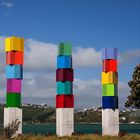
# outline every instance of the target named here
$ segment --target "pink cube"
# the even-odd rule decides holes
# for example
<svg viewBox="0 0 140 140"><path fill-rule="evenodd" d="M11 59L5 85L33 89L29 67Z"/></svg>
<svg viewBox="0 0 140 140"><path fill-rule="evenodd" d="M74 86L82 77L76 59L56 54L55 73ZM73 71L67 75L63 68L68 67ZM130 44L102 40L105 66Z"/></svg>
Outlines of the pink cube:
<svg viewBox="0 0 140 140"><path fill-rule="evenodd" d="M17 79L7 79L7 92L14 92L21 93L21 80Z"/></svg>

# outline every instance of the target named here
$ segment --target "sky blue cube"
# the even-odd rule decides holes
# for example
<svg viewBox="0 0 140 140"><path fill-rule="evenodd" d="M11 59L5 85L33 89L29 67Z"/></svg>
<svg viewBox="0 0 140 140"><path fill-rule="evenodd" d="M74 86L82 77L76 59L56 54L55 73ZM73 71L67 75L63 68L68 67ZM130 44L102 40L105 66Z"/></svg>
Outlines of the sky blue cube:
<svg viewBox="0 0 140 140"><path fill-rule="evenodd" d="M105 109L118 109L118 97L116 96L102 96L102 108Z"/></svg>
<svg viewBox="0 0 140 140"><path fill-rule="evenodd" d="M23 79L23 67L20 65L6 65L6 78L8 79L15 78L19 79Z"/></svg>
<svg viewBox="0 0 140 140"><path fill-rule="evenodd" d="M71 82L65 81L67 82L57 82L57 94L72 94L73 93L72 88L73 90L73 86L72 82Z"/></svg>
<svg viewBox="0 0 140 140"><path fill-rule="evenodd" d="M57 68L72 68L72 57L70 56L57 56Z"/></svg>
<svg viewBox="0 0 140 140"><path fill-rule="evenodd" d="M117 48L105 48L103 49L102 50L102 60L113 59L118 59L118 53Z"/></svg>

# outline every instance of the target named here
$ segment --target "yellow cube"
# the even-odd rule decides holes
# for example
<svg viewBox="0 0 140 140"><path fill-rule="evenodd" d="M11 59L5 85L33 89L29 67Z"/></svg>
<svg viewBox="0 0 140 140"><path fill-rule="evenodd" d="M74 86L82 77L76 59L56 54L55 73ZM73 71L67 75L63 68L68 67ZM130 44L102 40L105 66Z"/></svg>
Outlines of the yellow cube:
<svg viewBox="0 0 140 140"><path fill-rule="evenodd" d="M118 73L116 72L109 72L105 73L107 72L102 72L102 84L118 84Z"/></svg>
<svg viewBox="0 0 140 140"><path fill-rule="evenodd" d="M9 37L5 39L5 51L7 52L12 50L19 51L24 51L24 39L23 38L19 38L12 36L13 37Z"/></svg>

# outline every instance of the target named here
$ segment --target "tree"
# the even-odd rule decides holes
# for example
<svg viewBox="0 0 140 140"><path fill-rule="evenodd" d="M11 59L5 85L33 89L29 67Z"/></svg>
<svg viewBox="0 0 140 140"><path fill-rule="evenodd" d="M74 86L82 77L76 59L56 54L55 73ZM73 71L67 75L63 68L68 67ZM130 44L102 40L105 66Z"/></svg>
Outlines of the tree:
<svg viewBox="0 0 140 140"><path fill-rule="evenodd" d="M127 100L125 104L126 107L140 108L140 64L138 64L134 69L133 75L132 76L132 80L128 82L128 84L131 90L130 89L131 96L130 94L127 98Z"/></svg>

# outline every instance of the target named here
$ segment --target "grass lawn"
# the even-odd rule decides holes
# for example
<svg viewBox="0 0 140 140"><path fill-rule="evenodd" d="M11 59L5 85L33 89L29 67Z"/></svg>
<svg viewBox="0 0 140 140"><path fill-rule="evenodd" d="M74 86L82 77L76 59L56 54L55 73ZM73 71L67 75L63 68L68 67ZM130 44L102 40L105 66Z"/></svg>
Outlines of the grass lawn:
<svg viewBox="0 0 140 140"><path fill-rule="evenodd" d="M133 134L129 134L122 136L120 136L116 137L118 136L110 137L112 136L107 136L95 135L89 134L91 135L77 135L70 137L60 137L60 138L56 136L50 136L36 135L38 136L31 135L27 135L19 136L18 138L12 139L15 140L140 140L140 135ZM0 140L7 140L6 138L0 137Z"/></svg>

